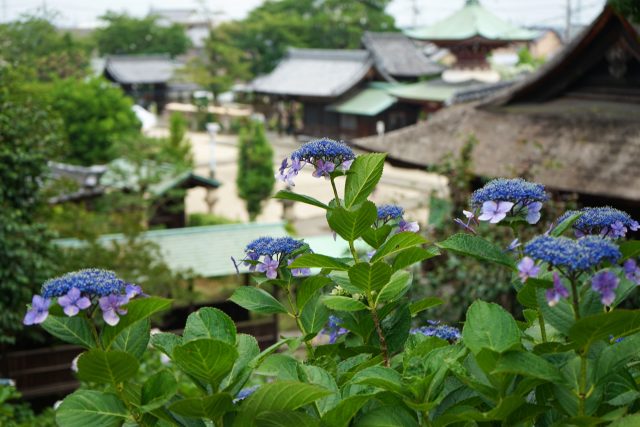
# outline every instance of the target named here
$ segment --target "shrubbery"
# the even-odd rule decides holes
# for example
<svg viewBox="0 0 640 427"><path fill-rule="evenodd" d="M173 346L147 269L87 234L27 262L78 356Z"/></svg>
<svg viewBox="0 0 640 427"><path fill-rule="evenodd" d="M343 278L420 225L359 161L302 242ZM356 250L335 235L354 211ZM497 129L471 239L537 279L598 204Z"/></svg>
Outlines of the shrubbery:
<svg viewBox="0 0 640 427"><path fill-rule="evenodd" d="M78 378L96 387L85 387L66 397L55 414L60 425L69 426L132 424L144 425L289 426L432 426L505 425L509 426L598 425L630 426L639 424L637 348L640 337L640 311L618 308L640 283L640 269L636 263L640 242L623 240L627 232L638 229L640 225L622 211L590 209L568 214L539 237L513 245L510 252L479 235L478 220L511 227L517 235L539 220L538 213L548 198L542 186L521 180L495 180L473 195L469 211L458 221L466 230L430 245L398 206L376 207L368 198L382 176L385 154L370 154L357 157L345 146L325 139L304 145L282 164L278 177L290 182L309 164L318 178L327 178L336 197L328 203L285 190L275 197L307 203L325 211L329 226L349 244L351 255L345 258L313 254L301 239L261 237L248 245L237 267L259 273L253 286L239 287L230 300L257 313L282 313L294 319L301 333L299 337L285 338L261 352L254 337L238 333L231 319L219 310L206 307L190 315L181 336L167 332L150 335L149 316L170 306L170 301L140 293L140 289L106 272L78 272L46 283L26 316L27 323L39 323L53 335L87 349L78 360ZM437 322L414 324L415 316L441 303L436 297L410 301L406 296L413 282L407 268L417 262L438 256L442 250L499 266L509 273L519 301L525 308L521 322L499 305L478 300L469 307L462 332ZM135 379L148 344L165 354L169 364L139 379ZM178 388L177 373L191 380L197 391L186 394ZM357 254L354 241L361 238L375 250L364 256ZM266 289L274 287L284 294L284 303L274 298ZM78 307L79 314L69 317L62 313L70 304ZM326 345L314 339L324 330L331 336ZM294 356L302 346L306 357L302 361ZM573 232L597 234L572 238Z"/></svg>

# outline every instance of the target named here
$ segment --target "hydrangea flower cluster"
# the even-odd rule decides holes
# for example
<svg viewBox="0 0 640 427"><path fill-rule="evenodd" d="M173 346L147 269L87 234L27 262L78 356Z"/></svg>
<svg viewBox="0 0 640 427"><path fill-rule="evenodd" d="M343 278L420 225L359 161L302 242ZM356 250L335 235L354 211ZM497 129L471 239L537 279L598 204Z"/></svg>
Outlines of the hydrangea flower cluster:
<svg viewBox="0 0 640 427"><path fill-rule="evenodd" d="M49 313L49 308L53 299L57 297L57 303L62 307L65 314L70 317L77 315L80 311L89 309L96 301L102 312L104 321L111 326L116 325L119 321L119 315L124 315L127 311L123 307L133 298L139 295L143 295L141 288L136 285L128 283L118 277L114 272L96 269L85 269L76 272L72 272L50 280L44 283L41 290L42 295L33 295L31 307L27 312L22 323L26 325L38 324L45 321Z"/></svg>
<svg viewBox="0 0 640 427"><path fill-rule="evenodd" d="M621 256L618 247L609 240L598 236L589 236L574 240L564 237L555 237L543 235L535 238L525 245L524 252L533 259L545 262L553 266L565 269L570 272L577 272L589 270L598 266L604 261L616 262Z"/></svg>
<svg viewBox="0 0 640 427"><path fill-rule="evenodd" d="M334 344L340 336L342 336L348 333L348 330L340 326L342 321L340 318L334 315L330 315L326 326L322 329L321 333L329 336L329 343Z"/></svg>
<svg viewBox="0 0 640 427"><path fill-rule="evenodd" d="M411 232L419 232L419 223L407 221L403 218L404 212L403 208L394 204L385 204L377 207L377 214L376 227L379 227L388 223L396 221L399 228L398 231L402 232L406 231Z"/></svg>
<svg viewBox="0 0 640 427"><path fill-rule="evenodd" d="M605 237L616 238L625 237L628 230L636 231L640 229L640 223L632 219L630 215L623 211L609 207L590 207L575 211L568 211L559 218L557 223L560 223L569 217L577 213L582 215L571 225L577 237L581 237L587 235L600 235Z"/></svg>
<svg viewBox="0 0 640 427"><path fill-rule="evenodd" d="M441 339L446 340L450 342L455 342L461 338L461 334L459 329L445 324L441 324L441 322L436 320L428 320L428 326L423 326L411 329L410 332L412 334L421 334L427 336L434 336Z"/></svg>
<svg viewBox="0 0 640 427"><path fill-rule="evenodd" d="M245 258L242 260L245 265L249 267L249 271L257 271L266 274L266 278L273 279L277 278L277 272L284 260L293 253L305 246L303 241L294 239L290 237L282 237L278 238L268 237L261 237L254 240L247 245L245 249ZM310 274L310 269L292 269L293 276L305 276ZM294 260L289 258L288 265Z"/></svg>
<svg viewBox="0 0 640 427"><path fill-rule="evenodd" d="M290 156L291 164L289 164L289 158L285 158L282 162L278 172L275 177L291 186L295 185L293 180L304 167L308 163L315 167L313 174L314 177L327 177L339 167L344 171L348 170L355 158L355 154L346 144L329 139L324 138L306 143L296 150Z"/></svg>
<svg viewBox="0 0 640 427"><path fill-rule="evenodd" d="M547 201L549 198L543 185L529 182L519 178L513 179L493 179L482 188L475 191L471 197L471 207L482 209L478 220L483 221L488 221L495 224L500 222L510 214L514 216L524 215L527 222L531 224L537 223L541 216L540 212L543 202Z"/></svg>

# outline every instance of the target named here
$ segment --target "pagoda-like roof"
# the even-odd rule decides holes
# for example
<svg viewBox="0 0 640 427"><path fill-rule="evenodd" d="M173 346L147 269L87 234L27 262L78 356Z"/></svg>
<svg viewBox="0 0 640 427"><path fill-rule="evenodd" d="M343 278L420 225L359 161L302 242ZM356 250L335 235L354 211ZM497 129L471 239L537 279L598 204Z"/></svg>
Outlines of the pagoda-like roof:
<svg viewBox="0 0 640 427"><path fill-rule="evenodd" d="M426 27L409 30L405 32L409 37L421 40L449 42L462 41L475 38L481 38L491 41L505 42L512 41L524 41L536 39L536 32L516 26L499 17L482 6L479 0L467 0L463 8L441 21Z"/></svg>

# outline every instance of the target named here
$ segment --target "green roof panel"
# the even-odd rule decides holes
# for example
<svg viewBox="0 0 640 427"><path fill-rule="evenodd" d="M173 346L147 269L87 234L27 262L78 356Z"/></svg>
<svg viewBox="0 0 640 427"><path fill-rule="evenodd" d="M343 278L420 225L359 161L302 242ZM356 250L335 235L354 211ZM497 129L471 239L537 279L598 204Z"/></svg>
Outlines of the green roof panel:
<svg viewBox="0 0 640 427"><path fill-rule="evenodd" d="M460 87L452 85L435 84L427 82L418 82L416 83L396 86L388 91L397 98L409 100L422 101L445 102L451 99L460 88Z"/></svg>
<svg viewBox="0 0 640 427"><path fill-rule="evenodd" d="M390 95L386 87L379 85L374 85L366 88L358 92L352 96L342 101L337 102L327 107L327 110L345 114L349 114L367 116L375 116L384 111L396 103L396 99Z"/></svg>
<svg viewBox="0 0 640 427"><path fill-rule="evenodd" d="M405 31L405 34L411 38L423 40L464 40L479 36L491 40L505 41L530 40L536 38L536 33L509 23L483 7L478 0L468 0L463 8L441 21L429 26Z"/></svg>

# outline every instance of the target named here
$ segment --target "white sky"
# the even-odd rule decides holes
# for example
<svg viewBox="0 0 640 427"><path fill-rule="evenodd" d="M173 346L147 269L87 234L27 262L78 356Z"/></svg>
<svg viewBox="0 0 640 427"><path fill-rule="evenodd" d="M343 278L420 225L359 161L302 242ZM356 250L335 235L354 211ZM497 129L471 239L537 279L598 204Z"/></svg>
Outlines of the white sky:
<svg viewBox="0 0 640 427"><path fill-rule="evenodd" d="M146 14L150 8L198 8L202 9L203 5L218 15L220 20L237 19L241 18L263 0L0 0L0 21L4 22L18 17L22 14L43 7L60 12L57 23L65 27L86 27L95 25L99 16L108 10L125 11L131 14L141 16ZM522 25L537 25L564 26L567 0L481 0L486 7L503 18ZM388 9L389 13L395 17L398 25L402 27L411 26L414 22L420 25L430 24L449 15L464 5L464 0L393 0ZM606 0L571 0L574 24L586 24L600 12ZM414 5L420 12L414 15Z"/></svg>

